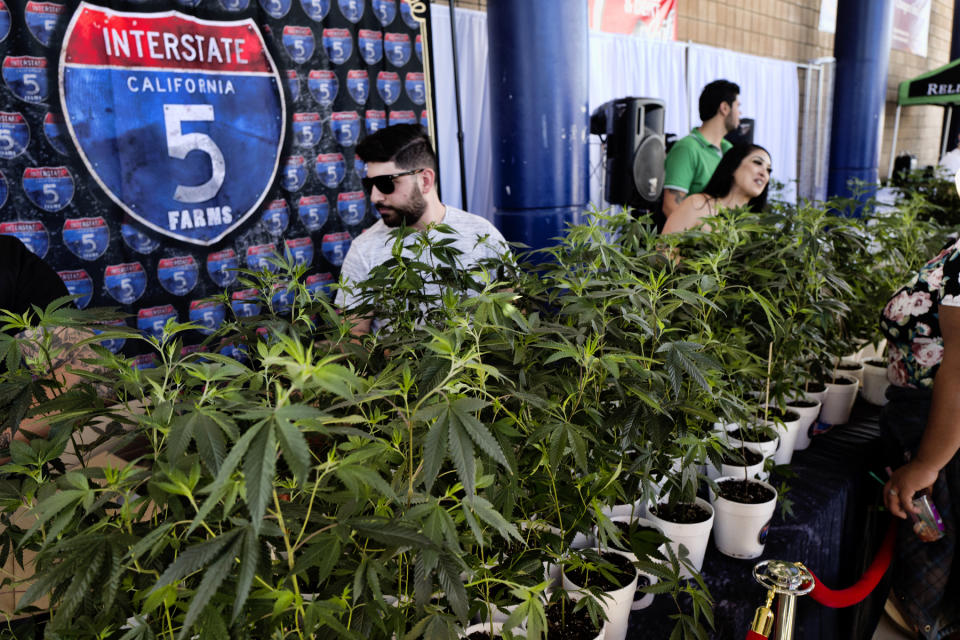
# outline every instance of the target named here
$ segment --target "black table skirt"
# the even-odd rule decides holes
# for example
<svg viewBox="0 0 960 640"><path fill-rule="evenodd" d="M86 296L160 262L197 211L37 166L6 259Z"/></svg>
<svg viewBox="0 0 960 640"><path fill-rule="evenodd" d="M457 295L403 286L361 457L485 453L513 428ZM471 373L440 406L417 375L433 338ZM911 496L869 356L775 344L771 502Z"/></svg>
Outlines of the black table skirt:
<svg viewBox="0 0 960 640"><path fill-rule="evenodd" d="M772 523L763 556L755 560L737 560L721 554L711 540L701 572L714 600L715 628L710 637L727 640L744 638L756 608L764 603L765 593L752 576L752 568L758 560L773 559L803 562L826 585L836 589L848 587L857 581L871 561L886 531L889 515L879 511L881 485L868 475L871 470L882 476L884 464L878 424L879 408L858 400L849 422L814 438L809 448L795 453L791 465L797 477L772 479L774 484L785 482L790 487L786 497L793 502L793 516L784 516L778 508ZM837 610L827 608L804 596L798 602L795 636L798 640L869 639L878 623L889 586L886 577L869 598L858 606ZM669 617L678 611L669 596L659 594L650 608L631 614L628 638L668 639L674 623Z"/></svg>

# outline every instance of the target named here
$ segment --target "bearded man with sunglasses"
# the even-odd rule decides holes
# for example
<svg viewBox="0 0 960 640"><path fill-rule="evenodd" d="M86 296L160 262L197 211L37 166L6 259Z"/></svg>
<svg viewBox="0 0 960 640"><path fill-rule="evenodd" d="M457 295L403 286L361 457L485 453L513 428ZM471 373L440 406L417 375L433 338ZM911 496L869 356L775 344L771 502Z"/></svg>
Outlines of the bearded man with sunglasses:
<svg viewBox="0 0 960 640"><path fill-rule="evenodd" d="M384 128L368 136L357 145L356 154L366 163L366 177L362 179L364 188L382 218L354 240L341 267L341 284L345 286L337 291L337 304L348 312L360 302L360 296L351 289L368 278L372 269L390 259L395 241L390 230L404 225L422 233L432 224L442 224L452 229L452 234L431 229L431 241L452 239L452 246L459 251L458 264L461 269L471 269L483 260L501 257L508 249L502 234L485 218L442 204L437 191L437 158L427 135L421 125L401 124ZM359 335L375 331L387 323L385 319L353 316L353 334ZM407 247L414 241L413 236L406 236Z"/></svg>

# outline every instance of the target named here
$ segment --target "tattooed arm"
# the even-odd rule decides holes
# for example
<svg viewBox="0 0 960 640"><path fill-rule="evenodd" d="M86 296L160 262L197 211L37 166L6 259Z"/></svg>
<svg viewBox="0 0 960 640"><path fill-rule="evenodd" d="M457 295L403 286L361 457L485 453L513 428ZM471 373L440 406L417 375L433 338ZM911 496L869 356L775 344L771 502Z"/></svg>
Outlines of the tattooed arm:
<svg viewBox="0 0 960 640"><path fill-rule="evenodd" d="M676 211L687 196L684 192L673 189L664 189L663 206L663 210L664 216L668 219Z"/></svg>

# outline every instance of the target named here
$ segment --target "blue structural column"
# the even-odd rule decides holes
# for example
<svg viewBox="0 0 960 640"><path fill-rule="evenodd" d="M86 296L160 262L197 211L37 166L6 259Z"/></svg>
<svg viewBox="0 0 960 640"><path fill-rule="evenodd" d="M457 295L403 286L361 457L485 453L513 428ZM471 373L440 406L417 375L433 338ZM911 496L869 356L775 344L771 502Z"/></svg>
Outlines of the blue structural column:
<svg viewBox="0 0 960 640"><path fill-rule="evenodd" d="M588 202L588 24L587 3L583 0L487 0L493 172L494 222L507 239L538 248L552 244L551 239L563 234L566 223L573 221Z"/></svg>
<svg viewBox="0 0 960 640"><path fill-rule="evenodd" d="M829 195L849 196L848 180L857 179L870 183L877 182L880 150L879 127L883 117L891 43L893 0L844 0L838 3L834 52L836 67L828 191Z"/></svg>

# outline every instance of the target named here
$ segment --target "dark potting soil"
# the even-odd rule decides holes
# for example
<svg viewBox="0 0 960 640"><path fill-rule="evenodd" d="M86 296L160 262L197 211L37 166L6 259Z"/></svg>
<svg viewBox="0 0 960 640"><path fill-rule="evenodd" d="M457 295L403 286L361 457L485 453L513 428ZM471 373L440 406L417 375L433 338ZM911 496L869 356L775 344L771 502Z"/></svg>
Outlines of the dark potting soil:
<svg viewBox="0 0 960 640"><path fill-rule="evenodd" d="M489 640L503 637L499 633L492 636L490 635L489 631L475 631L465 637L468 640ZM518 632L522 634L523 632L518 630L517 628L512 629L512 633L517 634ZM524 637L514 635L513 637Z"/></svg>
<svg viewBox="0 0 960 640"><path fill-rule="evenodd" d="M818 404L814 401L808 400L794 400L787 403L787 407L798 408L813 408Z"/></svg>
<svg viewBox="0 0 960 640"><path fill-rule="evenodd" d="M628 585L636 573L636 569L630 560L624 556L616 553L601 553L602 560L614 566L603 572L596 570L588 571L583 568L572 568L564 570L566 577L575 584L582 587L597 587L605 591L614 591Z"/></svg>
<svg viewBox="0 0 960 640"><path fill-rule="evenodd" d="M873 366L887 368L887 362L882 359L869 359L864 363Z"/></svg>
<svg viewBox="0 0 960 640"><path fill-rule="evenodd" d="M634 522L616 521L612 523L614 524L625 538L635 534L648 532L653 533L659 533L657 529L653 527L643 525L639 525Z"/></svg>
<svg viewBox="0 0 960 640"><path fill-rule="evenodd" d="M844 377L838 377L833 380L832 384L843 385L858 384L858 380Z"/></svg>
<svg viewBox="0 0 960 640"><path fill-rule="evenodd" d="M731 437L745 442L758 443L772 441L772 438L765 433L756 429L747 429L739 428L729 433Z"/></svg>
<svg viewBox="0 0 960 640"><path fill-rule="evenodd" d="M667 521L680 524L689 524L703 522L709 519L710 513L707 509L695 503L679 503L673 504L666 503L659 504L651 508L652 512L660 518Z"/></svg>
<svg viewBox="0 0 960 640"><path fill-rule="evenodd" d="M718 482L719 492L722 497L733 502L745 504L761 504L770 501L775 497L775 493L766 487L757 482L731 479Z"/></svg>
<svg viewBox="0 0 960 640"><path fill-rule="evenodd" d="M489 631L475 631L466 636L466 640L489 640L502 638L503 636L498 633L492 636L491 636ZM524 637L515 635L518 633L522 634L523 632L515 628L511 631L514 635L510 637Z"/></svg>
<svg viewBox="0 0 960 640"><path fill-rule="evenodd" d="M641 575L638 578L637 588L638 590L646 587L650 585L650 580L647 576Z"/></svg>
<svg viewBox="0 0 960 640"><path fill-rule="evenodd" d="M600 629L594 625L586 608L573 612L574 603L568 601L565 607L561 607L560 604L553 604L546 609L547 629L546 640L593 640L597 635Z"/></svg>
<svg viewBox="0 0 960 640"><path fill-rule="evenodd" d="M768 419L773 420L779 420L783 422L793 422L800 419L800 415L793 411L787 410L781 410L777 408L772 408L768 410Z"/></svg>
<svg viewBox="0 0 960 640"><path fill-rule="evenodd" d="M844 371L855 371L861 369L862 365L859 363L843 363L837 366L838 369Z"/></svg>
<svg viewBox="0 0 960 640"><path fill-rule="evenodd" d="M501 547L497 553L500 558L507 558L520 555L525 551L527 547L525 543L514 540L510 540L505 546Z"/></svg>
<svg viewBox="0 0 960 640"><path fill-rule="evenodd" d="M826 387L824 383L820 382L810 382L806 387L806 391L814 393L820 393L825 391Z"/></svg>
<svg viewBox="0 0 960 640"><path fill-rule="evenodd" d="M534 559L536 564L532 567L523 566L513 567L505 572L502 565L495 566L491 572L495 575L503 575L507 573L511 581L526 587L534 587L542 576L542 563ZM489 598L492 603L501 606L517 604L516 596L512 594L512 586L501 583L491 585L489 592ZM532 573L533 568L539 569L539 574Z"/></svg>
<svg viewBox="0 0 960 640"><path fill-rule="evenodd" d="M513 604L517 604L516 598L511 592L511 587L503 584L495 584L490 587L489 594L489 599L492 604L499 606L508 606Z"/></svg>
<svg viewBox="0 0 960 640"><path fill-rule="evenodd" d="M622 538L621 548L632 552L639 558L649 557L664 540L663 535L657 528L638 524L634 522L615 521L613 524L617 527L621 534Z"/></svg>
<svg viewBox="0 0 960 640"><path fill-rule="evenodd" d="M758 464L763 460L763 456L758 452L751 449L738 449L729 451L724 453L721 459L724 464L735 466L752 466ZM746 465L744 465L744 456L746 459Z"/></svg>

